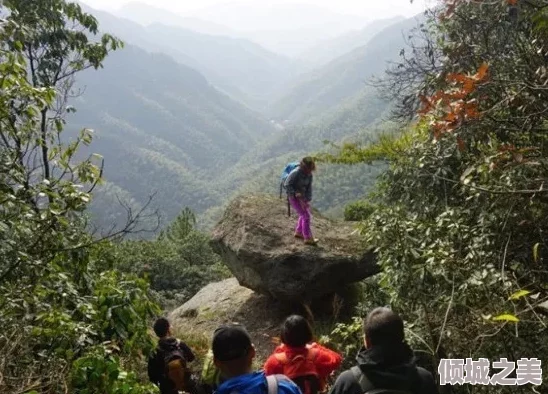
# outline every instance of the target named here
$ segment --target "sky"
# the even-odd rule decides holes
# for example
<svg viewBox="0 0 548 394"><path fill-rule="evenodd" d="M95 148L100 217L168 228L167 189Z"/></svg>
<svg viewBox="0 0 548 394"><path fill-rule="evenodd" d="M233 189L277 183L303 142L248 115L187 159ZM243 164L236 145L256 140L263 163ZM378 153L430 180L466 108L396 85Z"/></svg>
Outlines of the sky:
<svg viewBox="0 0 548 394"><path fill-rule="evenodd" d="M237 3L248 3L256 5L283 4L293 3L304 4L311 4L323 7L339 13L366 16L371 20L399 15L404 16L412 16L423 10L427 4L431 4L434 0L414 0L412 5L410 0L244 0ZM198 9L217 5L230 3L230 1L224 0L140 0L141 2L146 3L182 14L190 13ZM85 0L83 1L93 7L109 10L117 9L130 1L128 0Z"/></svg>

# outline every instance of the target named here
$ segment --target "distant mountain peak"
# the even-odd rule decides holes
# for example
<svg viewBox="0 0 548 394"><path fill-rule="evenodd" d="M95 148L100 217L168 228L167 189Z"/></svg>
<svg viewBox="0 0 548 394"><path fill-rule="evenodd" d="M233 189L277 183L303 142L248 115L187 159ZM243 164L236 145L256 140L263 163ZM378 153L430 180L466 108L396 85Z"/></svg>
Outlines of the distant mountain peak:
<svg viewBox="0 0 548 394"><path fill-rule="evenodd" d="M232 36L236 33L222 24L208 21L195 17L186 17L166 9L138 1L132 1L120 7L115 13L118 16L126 18L145 26L155 23L159 23L170 26L176 26L188 29L197 32L205 34L222 35L227 35Z"/></svg>

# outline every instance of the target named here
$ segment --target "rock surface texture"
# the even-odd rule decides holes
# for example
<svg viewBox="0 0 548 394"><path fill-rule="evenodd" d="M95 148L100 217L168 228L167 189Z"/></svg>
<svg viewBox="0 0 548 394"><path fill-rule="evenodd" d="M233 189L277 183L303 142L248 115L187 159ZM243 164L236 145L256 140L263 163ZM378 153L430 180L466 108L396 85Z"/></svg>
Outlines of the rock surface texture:
<svg viewBox="0 0 548 394"><path fill-rule="evenodd" d="M362 241L352 224L329 220L313 210L312 227L314 235L320 241L318 246L305 246L301 240L294 238L294 228L297 217L294 212L288 217L286 200L266 195L245 195L237 198L229 204L222 219L213 231L212 246L221 256L241 285L260 293L268 295L276 299L292 301L310 301L336 292L351 283L360 281L379 272L374 254Z"/></svg>
<svg viewBox="0 0 548 394"><path fill-rule="evenodd" d="M247 288L240 286L234 277L220 282L209 284L201 290L191 299L183 305L170 313L169 318L176 330L176 334L184 338L192 334L205 336L209 344L214 330L222 324L237 322L244 325L248 329L262 361L273 351L275 346L272 342L272 338L278 336L281 325L288 312L281 308L279 302L263 295L257 294Z"/></svg>

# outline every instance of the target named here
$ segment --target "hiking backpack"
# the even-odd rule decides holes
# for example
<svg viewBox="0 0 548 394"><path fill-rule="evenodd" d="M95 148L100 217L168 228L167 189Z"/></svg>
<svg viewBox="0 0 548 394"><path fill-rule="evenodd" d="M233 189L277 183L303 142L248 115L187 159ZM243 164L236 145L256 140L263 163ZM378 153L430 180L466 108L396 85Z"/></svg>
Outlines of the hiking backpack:
<svg viewBox="0 0 548 394"><path fill-rule="evenodd" d="M351 370L354 377L360 385L362 393L365 394L413 394L409 391L391 389L387 389L375 388L370 381L358 366L353 366Z"/></svg>
<svg viewBox="0 0 548 394"><path fill-rule="evenodd" d="M280 192L280 200L282 197L283 191L285 188L285 183L287 178L291 172L300 166L300 162L293 162L288 164L287 164L281 175ZM288 216L290 216L290 205L289 198L287 199L288 209Z"/></svg>
<svg viewBox="0 0 548 394"><path fill-rule="evenodd" d="M274 356L283 365L283 374L293 381L300 389L303 394L318 394L320 391L320 378L315 363L317 357L319 352L318 349L309 349L305 355L300 354L289 359L286 353L278 353Z"/></svg>
<svg viewBox="0 0 548 394"><path fill-rule="evenodd" d="M280 381L288 381L287 377L283 375L269 375L271 376L266 376L267 390L267 394L278 394L278 386Z"/></svg>
<svg viewBox="0 0 548 394"><path fill-rule="evenodd" d="M183 353L178 345L176 348L171 349L167 351L164 357L164 361L165 371L166 377L171 381L174 386L174 389L178 391L184 391L185 389L187 377L187 363Z"/></svg>

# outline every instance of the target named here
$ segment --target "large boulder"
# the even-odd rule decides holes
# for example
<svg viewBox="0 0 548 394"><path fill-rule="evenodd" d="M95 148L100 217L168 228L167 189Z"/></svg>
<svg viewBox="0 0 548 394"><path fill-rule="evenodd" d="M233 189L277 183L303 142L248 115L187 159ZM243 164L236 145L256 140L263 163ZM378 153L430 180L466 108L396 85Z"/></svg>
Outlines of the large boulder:
<svg viewBox="0 0 548 394"><path fill-rule="evenodd" d="M212 232L212 246L221 256L241 285L260 293L282 300L307 302L335 293L351 283L362 280L377 273L378 269L373 251L365 245L352 224L328 219L313 210L312 225L314 236L319 239L319 247L307 246L293 236L296 216L288 217L286 200L266 195L244 195L237 198L229 204L222 219Z"/></svg>
<svg viewBox="0 0 548 394"><path fill-rule="evenodd" d="M237 322L244 325L248 330L259 354L259 359L264 360L275 349L271 339L278 336L281 324L285 318L291 311L286 310L279 302L263 295L257 294L247 288L240 286L235 278L231 278L218 282L209 284L202 289L191 299L181 306L170 313L169 318L175 329L175 333L184 340L199 336L203 337L202 342L209 346L214 330L222 324Z"/></svg>

